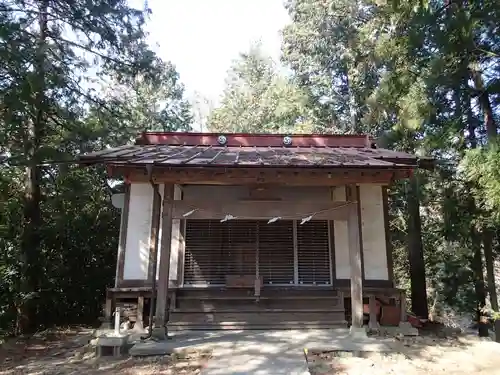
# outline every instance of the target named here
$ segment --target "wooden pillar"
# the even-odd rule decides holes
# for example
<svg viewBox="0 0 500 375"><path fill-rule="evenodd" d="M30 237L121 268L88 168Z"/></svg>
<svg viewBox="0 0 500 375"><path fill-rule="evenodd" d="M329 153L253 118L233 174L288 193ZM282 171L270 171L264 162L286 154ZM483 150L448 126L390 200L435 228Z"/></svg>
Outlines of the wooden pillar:
<svg viewBox="0 0 500 375"><path fill-rule="evenodd" d="M136 321L134 326L134 330L143 332L144 328L144 296L140 295L138 298L137 308L137 312Z"/></svg>
<svg viewBox="0 0 500 375"><path fill-rule="evenodd" d="M379 327L377 319L377 309L376 298L374 294L369 295L369 329L374 330L374 329L378 329Z"/></svg>
<svg viewBox="0 0 500 375"><path fill-rule="evenodd" d="M159 193L159 186L155 184L152 188L153 192L152 210L151 229L150 233L149 250L148 282L149 280L151 283L150 316L154 315L153 312L157 295L157 284L155 279L158 269L157 269L159 233L160 221L161 197ZM154 330L154 326L152 323L153 328Z"/></svg>
<svg viewBox="0 0 500 375"><path fill-rule="evenodd" d="M351 297L351 316L352 318L351 333L354 336L367 335L363 328L363 291L362 293L363 281L361 255L358 210L357 204L352 204L349 214L348 221L349 254L350 264L350 275Z"/></svg>
<svg viewBox="0 0 500 375"><path fill-rule="evenodd" d="M172 211L174 196L174 184L165 184L163 200L162 229L160 264L159 266L157 290L156 309L153 332L153 337L160 339L167 339L166 318L166 311L168 304L168 290L170 267L172 232Z"/></svg>
<svg viewBox="0 0 500 375"><path fill-rule="evenodd" d="M403 323L407 322L407 315L406 308L407 310L406 303L406 294L403 290L400 295L400 322Z"/></svg>
<svg viewBox="0 0 500 375"><path fill-rule="evenodd" d="M111 329L111 321L112 313L113 301L113 297L109 291L107 291L106 295L106 299L104 309L104 315L102 323L100 328L103 329Z"/></svg>
<svg viewBox="0 0 500 375"><path fill-rule="evenodd" d="M117 263L115 279L115 287L119 287L120 283L123 281L124 275L125 252L126 248L126 244L128 229L129 209L130 203L131 187L130 183L125 185L124 205L121 211L121 216L119 238L119 245L117 259Z"/></svg>

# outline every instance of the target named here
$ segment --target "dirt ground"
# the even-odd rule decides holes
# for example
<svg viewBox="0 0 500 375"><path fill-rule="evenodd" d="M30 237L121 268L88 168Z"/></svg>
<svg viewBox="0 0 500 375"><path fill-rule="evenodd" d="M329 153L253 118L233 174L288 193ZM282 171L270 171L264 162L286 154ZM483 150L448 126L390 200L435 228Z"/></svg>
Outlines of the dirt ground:
<svg viewBox="0 0 500 375"><path fill-rule="evenodd" d="M412 338L392 336L386 333L379 334L390 340L391 351L387 353L363 353L358 357L350 353L335 352L317 353L308 352L308 360L312 375L380 375L385 374L426 375L467 375L471 374L484 375L500 375L500 344L487 340L482 340L472 335L444 335L438 332ZM9 339L0 345L0 375L67 375L72 374L99 375L103 374L116 375L198 375L210 357L210 352L193 352L184 356L164 357L153 357L138 359L127 358L115 359L108 357L96 359L89 343L92 331L83 329L71 329L73 330L44 332L28 340L16 339Z"/></svg>
<svg viewBox="0 0 500 375"><path fill-rule="evenodd" d="M394 337L389 337L391 351L386 353L369 353L365 352L356 357L351 353L334 352L314 353L308 353L308 359L311 375L380 375L384 374L425 375L431 374L436 375L496 375L500 374L500 344L493 342L489 339L481 339L472 335L455 335L448 337L440 337L430 334L412 338Z"/></svg>
<svg viewBox="0 0 500 375"><path fill-rule="evenodd" d="M210 356L207 352L197 353L195 352L181 356L180 355L134 359L126 357L119 359L108 357L96 358L92 349L89 344L92 334L92 330L79 329L73 330L44 332L28 340L16 339L8 339L0 347L0 375L68 375L72 374L99 375L193 375L198 375Z"/></svg>

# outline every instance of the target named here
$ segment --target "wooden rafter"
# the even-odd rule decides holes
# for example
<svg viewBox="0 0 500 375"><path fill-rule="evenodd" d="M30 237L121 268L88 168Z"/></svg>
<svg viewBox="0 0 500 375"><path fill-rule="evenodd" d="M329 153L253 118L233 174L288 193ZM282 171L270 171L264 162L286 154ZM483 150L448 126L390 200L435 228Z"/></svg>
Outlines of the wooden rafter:
<svg viewBox="0 0 500 375"><path fill-rule="evenodd" d="M263 184L305 186L331 186L352 184L373 183L384 185L389 185L394 179L405 178L409 175L409 170L398 170L378 169L380 170L354 168L350 169L320 169L250 168L208 168L196 168L158 168L153 171L153 180L157 183L192 184L234 185ZM113 166L109 172L112 177L126 176L130 182L148 182L148 178L144 168L128 168L120 166Z"/></svg>

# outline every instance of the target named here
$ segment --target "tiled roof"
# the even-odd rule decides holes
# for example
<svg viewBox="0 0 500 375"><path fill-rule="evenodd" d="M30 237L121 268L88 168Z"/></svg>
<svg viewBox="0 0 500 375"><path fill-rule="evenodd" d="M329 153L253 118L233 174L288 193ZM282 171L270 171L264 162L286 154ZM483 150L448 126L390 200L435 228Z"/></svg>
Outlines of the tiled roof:
<svg viewBox="0 0 500 375"><path fill-rule="evenodd" d="M419 159L413 155L370 146L369 138L365 136L300 136L292 137L292 145L286 145L282 143L283 136L254 136L236 135L231 140L228 134L226 141L222 146L216 135L210 134L154 133L149 138L146 132L135 145L128 145L80 156L80 161L84 163L99 163L134 166L151 164L169 167L177 166L194 167L209 166L232 167L352 167L390 168L415 167ZM343 143L349 147L341 146Z"/></svg>

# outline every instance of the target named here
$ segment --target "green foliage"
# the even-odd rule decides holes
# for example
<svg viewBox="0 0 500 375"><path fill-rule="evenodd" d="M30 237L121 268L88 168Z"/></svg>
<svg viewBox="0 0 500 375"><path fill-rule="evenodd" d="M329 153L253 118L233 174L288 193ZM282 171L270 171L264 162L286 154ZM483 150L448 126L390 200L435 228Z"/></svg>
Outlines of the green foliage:
<svg viewBox="0 0 500 375"><path fill-rule="evenodd" d="M184 87L179 81L179 75L172 64L161 61L155 61L154 68L156 75L152 77L146 74L137 75L123 84L115 75L110 83L104 85L105 98L107 105L113 108L113 112L99 113L99 107L92 107L97 127L107 132L106 138L117 136L135 135L143 131L168 131L181 130L186 131L190 130L192 119L191 108L184 96ZM116 142L120 145L127 140L117 138Z"/></svg>
<svg viewBox="0 0 500 375"><path fill-rule="evenodd" d="M366 132L376 136L380 146L439 157L440 161L435 171L420 175L418 193L408 190L404 184L392 187L391 232L395 261L394 272L400 286L410 288L408 250L416 245L408 243L409 197L418 198L430 301L433 307L437 296L440 302L471 314L482 301L482 236L486 229L498 232L498 222L495 218L500 195L498 184L498 148L480 149L496 131L500 114L498 82L500 76L499 33L500 9L495 1L470 1L465 3L450 1L400 1L290 0L286 3L292 22L284 30L283 60L292 70L296 82L308 94L308 103L318 121L314 128L328 128L330 132Z"/></svg>
<svg viewBox="0 0 500 375"><path fill-rule="evenodd" d="M48 0L29 2L22 0L0 0L0 177L0 332L21 333L56 324L93 323L99 315L106 287L112 285L114 277L120 214L111 204L110 197L121 185L107 179L103 169L83 168L66 163L81 153L129 142L142 130L189 130L191 119L190 108L183 96L183 87L172 64L160 60L147 46L144 27L150 10L132 9L125 0L72 1Z"/></svg>
<svg viewBox="0 0 500 375"><path fill-rule="evenodd" d="M249 52L241 55L239 59L234 62L230 70L226 81L226 85L220 106L212 111L208 119L208 126L212 131L229 132L254 132L258 133L271 132L291 133L312 132L313 120L307 107L307 97L304 91L299 88L286 76L280 73L271 59L262 53L260 46L256 45L251 48Z"/></svg>
<svg viewBox="0 0 500 375"><path fill-rule="evenodd" d="M500 210L500 148L495 142L488 147L477 149L467 151L461 165L464 174L468 181L476 183L477 187L476 193L479 200L484 204L486 208L491 210L495 213Z"/></svg>

